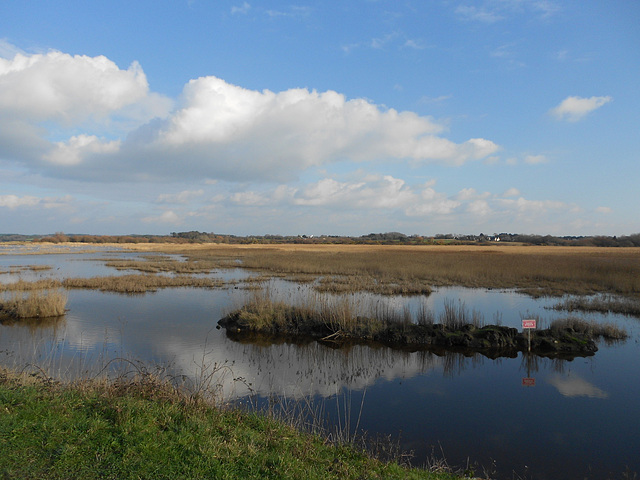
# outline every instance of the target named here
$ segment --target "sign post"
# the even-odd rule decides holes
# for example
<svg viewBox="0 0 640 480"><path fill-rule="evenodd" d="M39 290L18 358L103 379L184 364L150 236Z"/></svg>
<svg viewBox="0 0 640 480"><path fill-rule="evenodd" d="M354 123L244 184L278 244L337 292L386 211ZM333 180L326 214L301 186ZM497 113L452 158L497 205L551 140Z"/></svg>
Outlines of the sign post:
<svg viewBox="0 0 640 480"><path fill-rule="evenodd" d="M528 330L528 352L530 352L531 342L531 329L535 329L536 327L536 319L523 319L522 322L522 328Z"/></svg>

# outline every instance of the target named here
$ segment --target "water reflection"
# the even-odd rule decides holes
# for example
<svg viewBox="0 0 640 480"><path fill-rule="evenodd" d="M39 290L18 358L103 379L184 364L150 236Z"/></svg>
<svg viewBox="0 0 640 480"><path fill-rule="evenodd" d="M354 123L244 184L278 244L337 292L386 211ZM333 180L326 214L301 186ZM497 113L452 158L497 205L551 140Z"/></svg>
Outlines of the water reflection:
<svg viewBox="0 0 640 480"><path fill-rule="evenodd" d="M609 397L609 394L591 383L574 374L563 377L558 375L551 376L547 381L556 388L561 395L568 397L584 397L605 399Z"/></svg>
<svg viewBox="0 0 640 480"><path fill-rule="evenodd" d="M513 470L522 476L527 464L530 478L606 478L610 471L616 474L629 465L632 471L639 471L640 415L633 406L640 404L640 363L640 321L615 315L590 314L588 318L610 321L626 328L633 337L623 345L602 345L594 357L569 361L522 354L514 358L491 358L475 353L438 350L412 352L358 345L339 350L317 343L284 342L240 343L229 339L224 330L215 329L218 320L245 302L251 293L239 288L209 290L169 289L135 297L84 290L69 291L67 316L54 320L0 324L0 363L22 368L27 362L65 379L93 376L107 368L116 373L133 369L129 361L140 361L149 366L161 365L172 375L187 375L194 388L208 381L225 400L275 396L305 403L317 398L331 405L339 393L350 395L361 426L371 434L402 436L402 446L415 452L419 464L433 447L441 444L451 464L464 464L468 457L485 465L495 462L499 471L493 478L512 478ZM545 308L555 300L535 300L513 292L444 288L425 298L372 298L376 301L416 307L424 301L438 314L445 299L461 299L468 307L482 311L488 321L501 311L505 325L518 327L525 311L542 319L559 315ZM80 255L0 257L0 265L53 264L53 270L39 272L48 275L112 275L120 273L103 266L102 256L92 253L85 262ZM287 300L309 287L273 279L264 285L276 291ZM535 379L534 388L523 388L523 379ZM227 270L225 278L232 280L237 273ZM1 275L0 281L8 281L9 275Z"/></svg>

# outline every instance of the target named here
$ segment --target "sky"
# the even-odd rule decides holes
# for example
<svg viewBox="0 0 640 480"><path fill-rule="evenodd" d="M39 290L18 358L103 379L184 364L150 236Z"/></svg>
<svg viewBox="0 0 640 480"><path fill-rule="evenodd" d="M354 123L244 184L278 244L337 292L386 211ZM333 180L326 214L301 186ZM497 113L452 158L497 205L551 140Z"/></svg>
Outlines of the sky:
<svg viewBox="0 0 640 480"><path fill-rule="evenodd" d="M0 1L0 233L164 234L191 230L239 235L353 235L397 231L410 235L519 233L549 235L627 235L640 232L640 3L635 0L592 1L526 0L354 0L306 2L229 0Z"/></svg>

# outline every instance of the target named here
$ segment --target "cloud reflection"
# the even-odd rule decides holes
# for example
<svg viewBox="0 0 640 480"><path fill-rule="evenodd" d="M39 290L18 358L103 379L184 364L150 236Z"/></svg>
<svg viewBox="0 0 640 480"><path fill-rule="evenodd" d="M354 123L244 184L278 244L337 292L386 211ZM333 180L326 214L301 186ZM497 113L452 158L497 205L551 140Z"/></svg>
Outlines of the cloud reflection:
<svg viewBox="0 0 640 480"><path fill-rule="evenodd" d="M601 389L581 378L575 375L571 375L564 377L559 375L555 375L547 381L552 385L564 396L569 397L576 397L585 396L591 398L608 398L609 394Z"/></svg>

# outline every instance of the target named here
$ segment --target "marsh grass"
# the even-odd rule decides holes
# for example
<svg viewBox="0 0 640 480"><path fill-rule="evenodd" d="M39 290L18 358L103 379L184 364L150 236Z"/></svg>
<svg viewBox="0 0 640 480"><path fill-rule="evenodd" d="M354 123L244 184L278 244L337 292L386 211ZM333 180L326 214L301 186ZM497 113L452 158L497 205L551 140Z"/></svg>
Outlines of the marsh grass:
<svg viewBox="0 0 640 480"><path fill-rule="evenodd" d="M188 274L209 273L215 269L237 267L231 259L225 259L221 260L215 257L205 258L191 258L184 260L166 256L150 255L145 257L145 260L118 259L105 262L106 266L114 268L118 270L134 270L149 273L154 273L169 272L177 274Z"/></svg>
<svg viewBox="0 0 640 480"><path fill-rule="evenodd" d="M329 291L349 292L366 291L367 286L397 285L395 292L402 293L403 285L416 286L421 295L430 286L455 286L508 289L514 289L532 296L588 295L596 293L608 293L640 298L640 248L546 247L500 245L483 247L473 246L431 246L291 245L270 246L266 245L153 245L132 245L127 247L138 251L151 250L183 255L190 261L197 263L210 262L220 268L227 266L242 267L271 274L308 275L326 279L318 286ZM416 294L409 289L406 294Z"/></svg>
<svg viewBox="0 0 640 480"><path fill-rule="evenodd" d="M468 324L478 327L485 326L484 316L475 309L469 310L464 302L445 299L443 311L437 316L425 303L421 303L415 314L406 306L398 308L384 302L364 300L356 296L327 296L312 292L294 305L273 298L269 291L259 291L245 304L230 314L239 324L241 328L257 332L277 334L290 334L327 333L326 339L351 338L370 339L391 327L396 328L415 324L426 326L437 324L450 331L458 330Z"/></svg>
<svg viewBox="0 0 640 480"><path fill-rule="evenodd" d="M23 291L14 290L9 298L3 298L0 302L0 318L4 317L15 320L24 319L37 318L58 317L64 315L66 310L67 297L65 293L59 290L28 289Z"/></svg>
<svg viewBox="0 0 640 480"><path fill-rule="evenodd" d="M20 279L16 282L1 284L0 291L8 291L19 292L53 290L62 288L71 289L94 289L103 291L134 294L155 291L161 288L190 287L201 288L219 288L224 286L225 282L219 279L184 275L169 276L165 275L139 274L131 274L129 275L105 276L86 278L70 278L62 280L52 279L43 279L32 281L27 281Z"/></svg>
<svg viewBox="0 0 640 480"><path fill-rule="evenodd" d="M574 317L570 317L562 319L558 319L551 322L550 327L551 330L567 330L585 335L589 337L596 338L600 337L608 341L617 341L627 339L629 335L626 330L609 323L603 324Z"/></svg>
<svg viewBox="0 0 640 480"><path fill-rule="evenodd" d="M74 288L95 289L103 291L132 294L153 291L161 288L180 287L215 288L221 287L225 284L222 280L209 278L196 277L184 275L171 276L157 275L121 275L119 276L109 276L86 278L79 278L65 279L61 284L66 288Z"/></svg>
<svg viewBox="0 0 640 480"><path fill-rule="evenodd" d="M610 296L600 296L591 298L569 298L551 307L556 310L594 312L622 314L631 316L640 317L640 299L628 298L622 298Z"/></svg>

